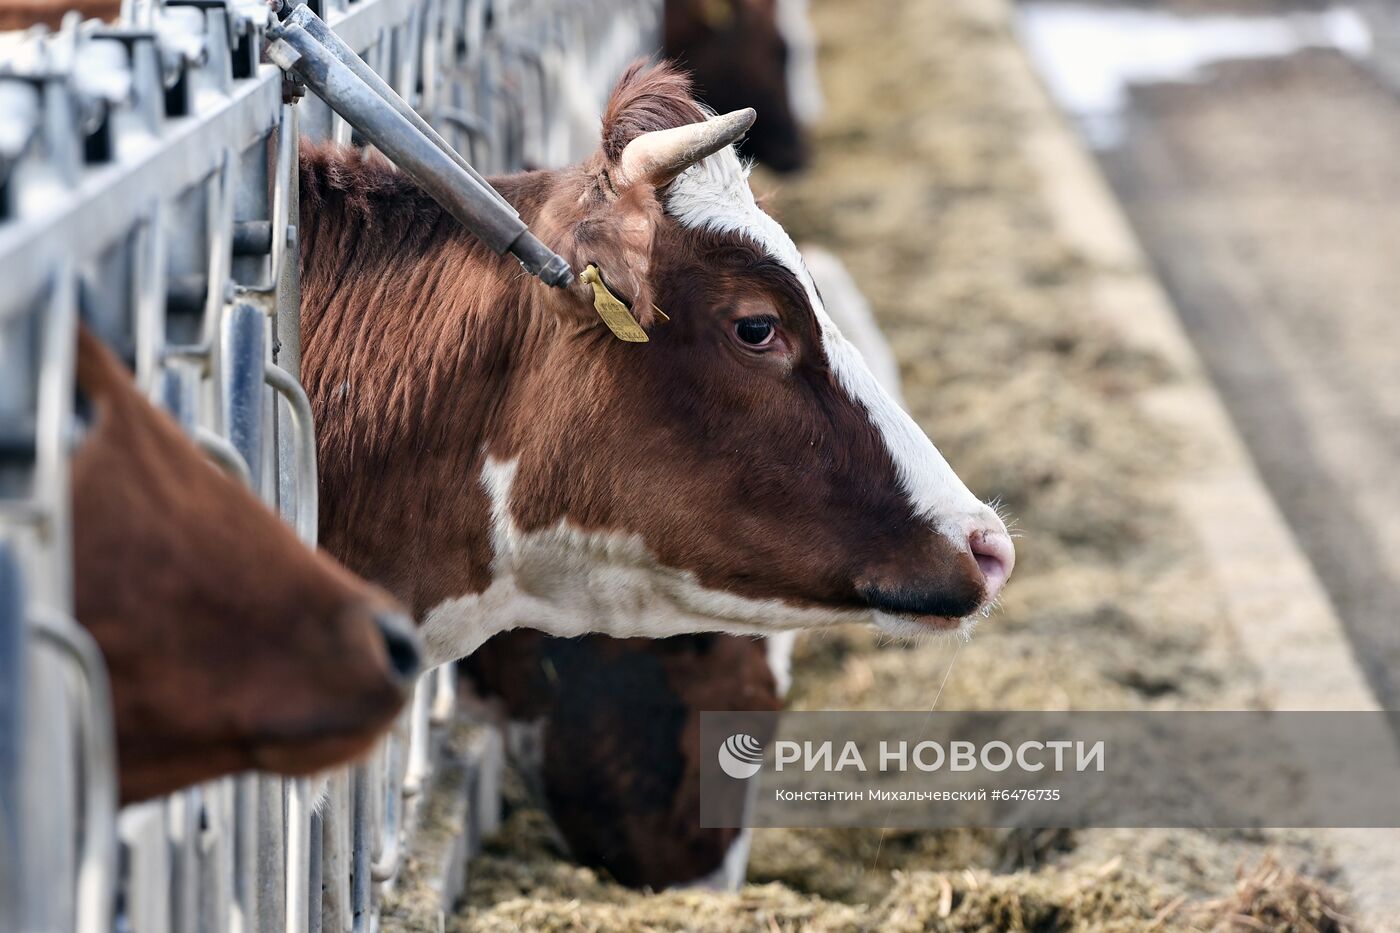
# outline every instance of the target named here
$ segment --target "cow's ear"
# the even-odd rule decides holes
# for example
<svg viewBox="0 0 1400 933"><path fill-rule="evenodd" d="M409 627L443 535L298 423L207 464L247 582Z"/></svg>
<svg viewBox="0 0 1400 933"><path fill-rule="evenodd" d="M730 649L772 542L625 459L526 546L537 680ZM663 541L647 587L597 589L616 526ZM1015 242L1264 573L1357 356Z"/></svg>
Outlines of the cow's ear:
<svg viewBox="0 0 1400 933"><path fill-rule="evenodd" d="M600 175L593 183L598 196L587 216L572 225L566 254L577 273L592 265L609 291L629 309L632 317L645 330L662 317L654 305L651 292L651 260L654 236L663 216L659 191L691 166L734 142L752 125L755 114L751 108L697 122L637 135L611 160L604 151ZM588 314L599 297L595 286L579 281L570 291L573 308Z"/></svg>
<svg viewBox="0 0 1400 933"><path fill-rule="evenodd" d="M593 284L584 280L583 273L592 266L600 284L629 310L632 318L646 330L656 321L651 282L651 260L654 237L663 212L654 187L636 184L618 192L605 191L606 185L597 175L589 183L594 193L581 198L587 204L582 214L556 219L544 218L535 226L536 232L569 262L577 277L571 288L545 291L558 312L596 322L600 319L596 304L599 296Z"/></svg>
<svg viewBox="0 0 1400 933"><path fill-rule="evenodd" d="M603 121L600 153L583 167L583 191L556 219L556 230L546 218L537 223L537 234L562 254L580 275L589 265L596 266L600 280L646 330L661 318L651 300L652 243L663 216L659 191L688 167L731 144L746 132L756 118L753 110L746 110L711 118L693 98L688 77L672 65L637 62L626 71L611 96ZM581 281L559 295L561 310L595 317L596 289Z"/></svg>

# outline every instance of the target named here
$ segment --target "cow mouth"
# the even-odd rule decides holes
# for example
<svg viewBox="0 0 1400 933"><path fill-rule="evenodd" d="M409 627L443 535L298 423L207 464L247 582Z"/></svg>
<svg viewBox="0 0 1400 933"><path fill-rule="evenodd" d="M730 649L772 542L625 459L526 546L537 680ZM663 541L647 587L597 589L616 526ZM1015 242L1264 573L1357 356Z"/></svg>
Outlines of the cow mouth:
<svg viewBox="0 0 1400 933"><path fill-rule="evenodd" d="M883 633L901 641L912 641L924 639L930 636L957 636L965 639L970 637L985 613L981 611L961 616L936 615L920 613L904 613L875 610L872 624Z"/></svg>
<svg viewBox="0 0 1400 933"><path fill-rule="evenodd" d="M904 619L937 629L958 627L964 619L975 615L983 609L988 594L981 580L974 582L970 579L953 586L939 583L912 586L868 583L858 588L858 595L863 603L878 614Z"/></svg>

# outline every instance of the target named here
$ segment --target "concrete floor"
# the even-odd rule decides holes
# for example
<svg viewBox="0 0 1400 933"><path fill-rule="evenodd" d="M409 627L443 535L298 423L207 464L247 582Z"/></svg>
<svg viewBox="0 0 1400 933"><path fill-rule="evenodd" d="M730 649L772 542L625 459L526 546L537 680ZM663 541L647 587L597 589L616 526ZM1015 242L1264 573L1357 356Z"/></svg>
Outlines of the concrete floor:
<svg viewBox="0 0 1400 933"><path fill-rule="evenodd" d="M1100 154L1108 174L1266 480L1343 620L1357 658L1387 709L1400 705L1400 514L1400 100L1371 70L1334 52L1314 51L1276 60L1216 65L1205 81L1134 89L1123 145Z"/></svg>

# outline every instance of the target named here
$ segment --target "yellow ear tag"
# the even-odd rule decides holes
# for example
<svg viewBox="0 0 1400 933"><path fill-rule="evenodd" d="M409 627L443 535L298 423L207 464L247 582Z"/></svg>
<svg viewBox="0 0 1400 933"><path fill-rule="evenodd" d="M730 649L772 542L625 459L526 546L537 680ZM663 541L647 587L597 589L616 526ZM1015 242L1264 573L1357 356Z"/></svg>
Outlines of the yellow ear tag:
<svg viewBox="0 0 1400 933"><path fill-rule="evenodd" d="M580 281L592 286L594 297L594 307L601 319L618 339L628 342L648 342L648 336L623 303L614 295L606 287L596 266L590 264L580 276Z"/></svg>

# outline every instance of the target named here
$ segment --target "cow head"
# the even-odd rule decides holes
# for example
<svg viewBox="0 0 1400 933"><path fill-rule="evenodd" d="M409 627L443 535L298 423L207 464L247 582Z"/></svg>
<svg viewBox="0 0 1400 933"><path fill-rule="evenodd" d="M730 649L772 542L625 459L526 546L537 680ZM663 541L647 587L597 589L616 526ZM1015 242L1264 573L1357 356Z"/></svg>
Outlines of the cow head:
<svg viewBox="0 0 1400 933"><path fill-rule="evenodd" d="M692 74L699 95L720 113L751 106L759 113L750 134L740 142L741 152L782 173L802 168L808 160L808 146L803 123L814 117L820 104L810 32L803 0L668 0L665 6L664 45L665 55Z"/></svg>
<svg viewBox="0 0 1400 933"><path fill-rule="evenodd" d="M730 864L739 830L698 826L700 783L699 729L702 711L778 711L782 704L770 657L774 640L707 634L658 639L549 638L522 628L496 636L463 663L477 698L506 717L507 747L527 752L512 757L528 783L538 786L557 829L580 864L605 868L621 884L658 890L674 885L741 881L744 863Z"/></svg>
<svg viewBox="0 0 1400 933"><path fill-rule="evenodd" d="M594 264L649 335L649 343L623 343L598 321L590 289L534 293L538 327L513 340L518 362L492 404L481 478L490 503L492 578L488 591L430 612L425 636L436 652L471 650L451 629L468 627L467 612L495 626L528 625L558 634L664 635L707 630L758 632L862 620L899 635L966 629L997 595L1013 569L1014 549L1000 517L970 493L919 427L878 383L856 349L837 332L788 234L756 204L731 143L753 117L743 113L707 119L676 72L663 68L628 72L610 102L601 150L582 167L521 177L513 189L534 229L579 269Z"/></svg>
<svg viewBox="0 0 1400 933"><path fill-rule="evenodd" d="M80 332L77 382L92 415L72 464L76 617L93 634L109 667L115 710L121 798L128 803L203 780L249 768L303 775L355 758L393 721L419 666L412 626L389 599L306 545L245 488L212 467L172 420L145 401L119 361L92 335Z"/></svg>

